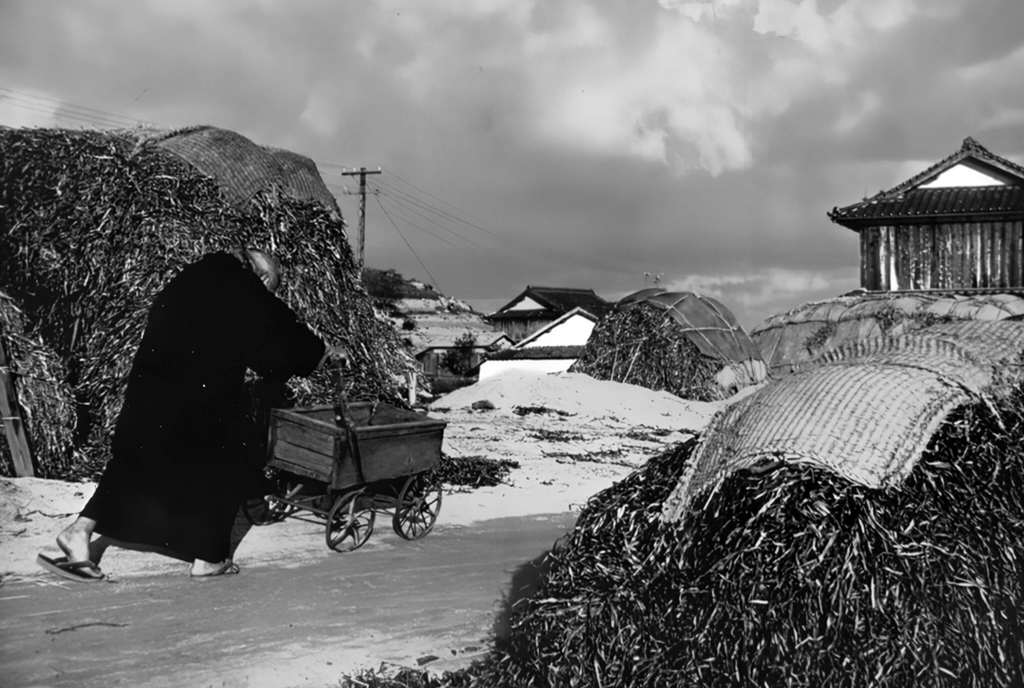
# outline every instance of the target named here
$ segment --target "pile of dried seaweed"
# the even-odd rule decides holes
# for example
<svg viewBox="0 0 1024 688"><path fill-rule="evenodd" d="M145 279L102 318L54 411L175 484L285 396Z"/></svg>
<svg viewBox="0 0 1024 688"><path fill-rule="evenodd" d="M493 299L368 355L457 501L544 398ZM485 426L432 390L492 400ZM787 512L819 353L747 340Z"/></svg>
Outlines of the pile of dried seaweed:
<svg viewBox="0 0 1024 688"><path fill-rule="evenodd" d="M284 266L284 283L280 294L324 339L349 342L355 355L349 398L403 400L398 386L409 359L391 326L377 317L363 287L340 219L324 206L283 196L272 189L255 197L247 210L238 211L225 201L216 183L168 152L154 146L138 145L134 133L0 128L0 285L24 311L27 327L58 355L69 371L66 383L73 388L78 407L76 446L104 464L126 377L153 296L181 267L214 250L250 243L270 249ZM291 394L296 404L326 403L335 393L327 371L307 380L292 380Z"/></svg>
<svg viewBox="0 0 1024 688"><path fill-rule="evenodd" d="M704 401L714 401L726 397L725 390L716 382L715 375L723 366L723 361L706 356L692 343L676 320L665 316L665 311L648 304L635 304L628 308L617 310L604 317L594 329L582 353L570 371L588 374L596 379L633 384L657 391L663 390L685 399Z"/></svg>
<svg viewBox="0 0 1024 688"><path fill-rule="evenodd" d="M519 468L520 464L515 461L507 459L490 459L483 457L452 457L442 454L439 472L442 483L450 485L471 487L496 486L502 483L512 469Z"/></svg>
<svg viewBox="0 0 1024 688"><path fill-rule="evenodd" d="M20 417L24 423L36 469L36 476L45 478L69 475L82 468L73 458L73 440L76 417L72 390L67 383L67 371L61 360L38 336L26 331L23 314L6 294L0 291L0 340L8 359L9 372L17 394ZM0 475L10 477L14 475L13 461L6 434L0 430Z"/></svg>
<svg viewBox="0 0 1024 688"><path fill-rule="evenodd" d="M816 468L791 466L760 474L735 473L708 499L694 507L681 527L662 523L659 512L695 445L691 441L652 459L646 467L592 499L534 598L523 601L513 615L511 637L479 685L560 686L766 685L777 686L869 685L992 686L1022 685L1024 666L1024 395L1020 391L997 407L999 418L984 404L962 408L948 418L903 486L887 491L868 489Z"/></svg>
<svg viewBox="0 0 1024 688"><path fill-rule="evenodd" d="M345 676L340 682L340 688L471 688L482 685L474 681L475 670L467 669L456 671L446 671L440 674L435 674L428 671L409 668L390 670L386 667L375 670L364 670L355 675Z"/></svg>

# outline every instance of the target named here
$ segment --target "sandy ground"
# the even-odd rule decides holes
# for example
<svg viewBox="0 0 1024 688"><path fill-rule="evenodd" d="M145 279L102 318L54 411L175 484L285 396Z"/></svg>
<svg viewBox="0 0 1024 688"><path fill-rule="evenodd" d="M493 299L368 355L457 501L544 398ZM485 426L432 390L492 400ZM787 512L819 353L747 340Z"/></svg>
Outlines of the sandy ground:
<svg viewBox="0 0 1024 688"><path fill-rule="evenodd" d="M591 496L615 483L651 456L701 430L723 403L687 402L669 394L623 384L598 381L580 374L545 375L513 371L441 397L431 405L431 416L448 421L443 450L451 457L479 456L520 462L502 485L471 490L452 488L445 494L438 525L465 525L494 518L578 512ZM0 480L0 583L16 577L35 579L46 576L35 563L37 552L59 553L53 540L64 525L71 522L95 490L95 484L21 478ZM242 565L300 566L304 558L322 555L323 542L318 538L296 537L298 527L286 524L248 530L234 557ZM111 548L101 563L110 576L127 577L187 569L185 563L159 555ZM474 410L474 403L487 401L493 409ZM518 414L515 407L531 409ZM732 400L752 391L750 387Z"/></svg>

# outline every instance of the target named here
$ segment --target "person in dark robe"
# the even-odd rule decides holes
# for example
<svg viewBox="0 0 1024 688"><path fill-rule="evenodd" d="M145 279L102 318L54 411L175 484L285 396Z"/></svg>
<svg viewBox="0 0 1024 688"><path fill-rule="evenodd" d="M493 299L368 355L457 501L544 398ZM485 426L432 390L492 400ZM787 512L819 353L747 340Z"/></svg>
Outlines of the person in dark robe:
<svg viewBox="0 0 1024 688"><path fill-rule="evenodd" d="M52 560L40 555L40 564L70 578L96 580L104 577L91 550L93 532L116 542L143 545L192 562L191 576L207 576L238 572L230 554L231 533L239 507L245 497L246 457L252 455L253 432L249 429L244 377L249 367L267 381L283 383L292 376L309 376L332 355L347 358L345 347L330 347L310 330L274 293L281 279L276 262L264 252L251 248L210 254L181 270L155 298L130 373L123 405L115 427L110 460L93 496L75 521L58 535L57 544L66 557Z"/></svg>

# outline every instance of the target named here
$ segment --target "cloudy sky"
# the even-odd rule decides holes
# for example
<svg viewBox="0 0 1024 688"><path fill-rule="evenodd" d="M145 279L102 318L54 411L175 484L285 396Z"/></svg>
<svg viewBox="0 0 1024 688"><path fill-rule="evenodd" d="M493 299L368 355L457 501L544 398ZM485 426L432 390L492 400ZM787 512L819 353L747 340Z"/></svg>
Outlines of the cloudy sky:
<svg viewBox="0 0 1024 688"><path fill-rule="evenodd" d="M0 124L16 126L107 127L143 121L170 127L206 124L232 129L263 145L285 147L313 158L337 197L354 238L357 216L356 184L342 168L382 169L369 178L366 263L422 279L489 312L530 285L588 287L610 300L652 284L716 296L749 328L776 312L858 287L857 235L830 222L825 212L894 185L957 150L967 135L1001 156L1024 162L1024 2L1015 0L273 0L0 0Z"/></svg>

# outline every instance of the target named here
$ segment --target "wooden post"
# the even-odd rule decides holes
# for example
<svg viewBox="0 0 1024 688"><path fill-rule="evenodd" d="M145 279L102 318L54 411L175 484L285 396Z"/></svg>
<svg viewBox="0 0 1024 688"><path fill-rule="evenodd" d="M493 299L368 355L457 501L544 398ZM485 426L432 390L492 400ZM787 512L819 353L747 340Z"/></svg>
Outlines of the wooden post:
<svg viewBox="0 0 1024 688"><path fill-rule="evenodd" d="M359 203L358 239L358 266L361 272L364 265L365 242L366 194L366 175L380 174L382 170L372 171L368 171L364 166L358 170L348 171L342 171L342 176L351 176L358 175L360 184L359 191L360 200Z"/></svg>
<svg viewBox="0 0 1024 688"><path fill-rule="evenodd" d="M411 406L415 405L417 398L417 379L415 371L410 371L407 373L408 391L408 402Z"/></svg>
<svg viewBox="0 0 1024 688"><path fill-rule="evenodd" d="M15 475L19 477L35 477L35 472L30 449L24 423L21 417L15 388L2 338L0 336L0 417L2 417L7 440L13 460Z"/></svg>

